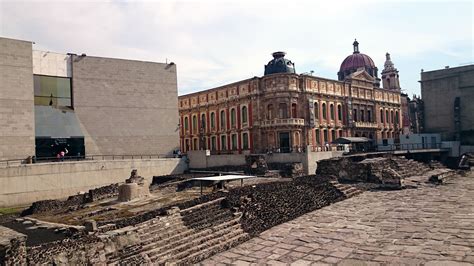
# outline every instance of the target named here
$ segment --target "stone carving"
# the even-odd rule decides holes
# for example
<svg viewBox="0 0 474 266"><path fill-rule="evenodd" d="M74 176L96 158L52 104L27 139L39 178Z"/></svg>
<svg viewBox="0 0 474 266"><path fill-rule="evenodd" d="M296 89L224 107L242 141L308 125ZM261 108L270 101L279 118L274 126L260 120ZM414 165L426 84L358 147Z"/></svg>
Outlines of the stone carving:
<svg viewBox="0 0 474 266"><path fill-rule="evenodd" d="M143 198L148 197L150 194L149 187L146 181L143 177L139 176L135 168L131 173L130 177L124 181L127 182L119 186L119 191L118 200L123 202L130 201L134 199Z"/></svg>

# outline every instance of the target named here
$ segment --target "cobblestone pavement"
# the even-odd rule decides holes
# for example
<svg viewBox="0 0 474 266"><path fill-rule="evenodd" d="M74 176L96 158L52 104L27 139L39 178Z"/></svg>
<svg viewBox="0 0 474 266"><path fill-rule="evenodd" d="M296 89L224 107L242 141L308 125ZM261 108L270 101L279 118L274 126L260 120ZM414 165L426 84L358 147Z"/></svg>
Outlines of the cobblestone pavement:
<svg viewBox="0 0 474 266"><path fill-rule="evenodd" d="M408 189L397 191L384 191L368 192L304 215L292 221L274 227L264 232L259 236L223 253L218 254L201 263L205 265L218 264L234 264L238 265L259 264L323 265L327 264L350 265L385 265L390 264L423 265L474 265L474 174L470 173L470 177L456 177L447 184L435 187L427 185L416 189Z"/></svg>

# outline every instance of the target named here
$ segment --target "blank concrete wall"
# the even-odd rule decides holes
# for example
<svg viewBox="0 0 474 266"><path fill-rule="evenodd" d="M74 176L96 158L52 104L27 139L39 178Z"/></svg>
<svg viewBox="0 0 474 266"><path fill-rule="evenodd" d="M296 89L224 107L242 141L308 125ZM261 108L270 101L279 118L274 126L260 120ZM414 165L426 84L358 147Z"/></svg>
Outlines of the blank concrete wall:
<svg viewBox="0 0 474 266"><path fill-rule="evenodd" d="M74 108L81 125L85 138L86 153L104 155L136 155L169 154L179 146L177 83L177 72L175 64L168 64L85 56L73 56L73 72L72 79Z"/></svg>
<svg viewBox="0 0 474 266"><path fill-rule="evenodd" d="M166 158L168 159L160 159L93 161L51 163L31 164L0 168L0 207L17 206L26 205L39 200L54 199L63 198L80 192L114 183L124 182L130 175L131 169L137 169L139 175L145 177L150 183L153 176L184 173L187 166L184 159Z"/></svg>
<svg viewBox="0 0 474 266"><path fill-rule="evenodd" d="M13 159L22 159L35 154L34 104L33 78L32 63L32 44L31 42L0 38L0 160Z"/></svg>
<svg viewBox="0 0 474 266"><path fill-rule="evenodd" d="M211 167L230 166L240 166L246 164L245 159L245 154L239 154L217 155L212 155L207 157L205 154L205 151L195 150L197 151L188 151L189 164L189 168L200 169Z"/></svg>

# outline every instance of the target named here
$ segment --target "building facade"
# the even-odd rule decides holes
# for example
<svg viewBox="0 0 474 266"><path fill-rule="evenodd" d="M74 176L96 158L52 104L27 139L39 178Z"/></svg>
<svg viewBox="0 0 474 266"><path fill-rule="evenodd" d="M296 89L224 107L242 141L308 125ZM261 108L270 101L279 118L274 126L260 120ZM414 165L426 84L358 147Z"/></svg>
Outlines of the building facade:
<svg viewBox="0 0 474 266"><path fill-rule="evenodd" d="M426 133L440 133L442 141L460 141L461 145L474 146L474 140L474 65L469 65L460 67L448 68L431 71L425 71L421 73L421 91L423 103L424 121L424 126L423 131Z"/></svg>
<svg viewBox="0 0 474 266"><path fill-rule="evenodd" d="M249 153L275 151L284 152L302 151L309 146L316 150L322 150L338 137L367 137L375 143L390 139L398 139L401 129L401 104L398 71L394 66L388 53L381 80L378 76L378 70L371 58L359 52L359 44L355 40L353 53L342 62L337 80L296 73L293 62L285 58L285 53L281 52L272 53L274 58L265 66L265 75L240 81L215 88L185 95L179 97L180 126L180 143L182 151L205 149L217 152L230 152ZM379 87L382 80L383 88Z"/></svg>
<svg viewBox="0 0 474 266"><path fill-rule="evenodd" d="M179 144L178 124L177 79L175 63L168 64L70 54L65 54L33 50L31 42L4 38L0 39L0 160L23 159L29 156L40 158L55 157L59 150L67 149L70 156L99 155L165 155L172 154Z"/></svg>

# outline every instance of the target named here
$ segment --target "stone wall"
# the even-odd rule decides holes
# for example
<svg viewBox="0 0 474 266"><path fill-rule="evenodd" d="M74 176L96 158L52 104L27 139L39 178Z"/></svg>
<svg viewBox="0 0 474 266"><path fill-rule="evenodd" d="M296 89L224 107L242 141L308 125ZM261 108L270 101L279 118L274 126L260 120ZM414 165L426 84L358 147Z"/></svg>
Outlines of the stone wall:
<svg viewBox="0 0 474 266"><path fill-rule="evenodd" d="M75 112L80 122L85 138L86 154L115 155L142 155L171 154L173 150L179 147L177 84L177 72L175 64L168 64L85 56L74 56L72 80Z"/></svg>
<svg viewBox="0 0 474 266"><path fill-rule="evenodd" d="M26 236L22 234L8 228L0 226L0 263L3 265L26 265L27 260L26 259Z"/></svg>
<svg viewBox="0 0 474 266"><path fill-rule="evenodd" d="M91 189L122 182L125 178L129 177L132 169L137 169L141 176L145 177L150 184L153 176L183 173L188 168L183 158L167 158L165 159L153 159L86 161L32 164L28 164L11 167L0 167L0 207L27 205L39 200L56 199L64 198Z"/></svg>
<svg viewBox="0 0 474 266"><path fill-rule="evenodd" d="M456 96L460 98L460 110L461 140L463 145L474 145L474 116L471 115L474 113L474 106L472 103L474 100L474 65L469 65L465 66L430 71L421 72L421 92L424 105L425 133L440 133L443 141L455 140L454 104Z"/></svg>
<svg viewBox="0 0 474 266"><path fill-rule="evenodd" d="M12 39L0 38L0 160L13 159L24 159L35 154L34 104L32 58L32 43L27 41L13 40Z"/></svg>

